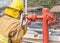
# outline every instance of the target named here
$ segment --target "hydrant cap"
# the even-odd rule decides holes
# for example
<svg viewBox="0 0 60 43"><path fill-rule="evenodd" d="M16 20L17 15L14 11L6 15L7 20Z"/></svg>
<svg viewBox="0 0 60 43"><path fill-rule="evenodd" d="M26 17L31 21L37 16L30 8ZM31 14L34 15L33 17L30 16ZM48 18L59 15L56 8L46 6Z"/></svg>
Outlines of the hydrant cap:
<svg viewBox="0 0 60 43"><path fill-rule="evenodd" d="M42 10L42 14L48 13L49 11L49 9L47 8L43 8Z"/></svg>

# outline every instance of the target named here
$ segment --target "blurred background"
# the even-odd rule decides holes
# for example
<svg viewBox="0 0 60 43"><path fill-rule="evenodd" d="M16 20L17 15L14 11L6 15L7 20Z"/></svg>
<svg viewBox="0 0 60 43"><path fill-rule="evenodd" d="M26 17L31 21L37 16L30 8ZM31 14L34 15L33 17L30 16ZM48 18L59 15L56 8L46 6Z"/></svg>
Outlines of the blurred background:
<svg viewBox="0 0 60 43"><path fill-rule="evenodd" d="M60 30L60 0L27 0L27 15L30 15L34 13L36 13L37 15L42 15L41 11L42 12L42 8L45 8L45 7L49 9L49 11L51 11L51 12L56 11L54 12L56 15L57 16L57 25L56 26L49 26L49 33L50 33L50 35L52 35L52 36L60 36L60 31L59 32L56 32L57 30ZM27 39L26 38L40 39L42 37L38 36L38 38L34 37L34 34L42 35L42 20L36 20L36 22L33 22L31 23L32 24L27 27L28 28L28 30L24 38L25 39L24 42L26 42L26 43L35 43L35 42L31 42L31 41L26 42ZM0 18L3 15L3 11L12 2L12 0L0 0ZM25 4L25 0L23 0ZM29 37L26 37L29 36ZM57 11L58 10L58 11ZM56 30L56 31L55 31ZM39 41L40 41L40 40ZM37 43L37 42L36 43Z"/></svg>

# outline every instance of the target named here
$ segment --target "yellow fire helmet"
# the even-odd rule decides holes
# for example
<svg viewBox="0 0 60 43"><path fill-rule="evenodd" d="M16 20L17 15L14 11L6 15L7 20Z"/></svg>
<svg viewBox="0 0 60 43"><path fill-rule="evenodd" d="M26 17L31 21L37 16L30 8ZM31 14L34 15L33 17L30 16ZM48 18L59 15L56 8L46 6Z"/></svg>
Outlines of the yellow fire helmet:
<svg viewBox="0 0 60 43"><path fill-rule="evenodd" d="M15 18L18 18L18 15L20 10L24 10L24 5L22 1L23 0L13 0L13 2L8 6L9 7L4 10L4 14L6 14Z"/></svg>

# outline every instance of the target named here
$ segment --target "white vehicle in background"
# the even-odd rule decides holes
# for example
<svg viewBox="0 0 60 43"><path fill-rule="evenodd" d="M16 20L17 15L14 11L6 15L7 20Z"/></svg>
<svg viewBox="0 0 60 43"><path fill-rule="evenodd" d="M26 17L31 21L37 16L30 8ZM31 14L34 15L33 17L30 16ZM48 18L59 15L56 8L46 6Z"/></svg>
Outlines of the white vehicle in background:
<svg viewBox="0 0 60 43"><path fill-rule="evenodd" d="M42 43L42 26L41 22L35 22L31 24L28 28L28 30L26 34L23 39L24 42L29 43ZM60 43L60 33L55 33L58 31L59 32L57 29L56 31L54 27L49 27L49 37L50 43ZM35 34L39 35L36 37L34 37L34 33Z"/></svg>

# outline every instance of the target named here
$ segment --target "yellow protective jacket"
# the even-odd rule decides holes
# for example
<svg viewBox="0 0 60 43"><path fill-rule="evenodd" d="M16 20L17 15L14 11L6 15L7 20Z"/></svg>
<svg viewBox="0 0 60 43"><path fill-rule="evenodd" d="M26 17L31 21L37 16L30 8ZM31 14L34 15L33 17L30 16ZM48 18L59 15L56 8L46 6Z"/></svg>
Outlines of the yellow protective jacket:
<svg viewBox="0 0 60 43"><path fill-rule="evenodd" d="M0 18L0 34L1 36L0 37L4 36L2 37L8 39L8 42L10 43L11 40L12 42L13 43L21 43L22 41L22 37L25 33L26 32L26 28L27 27L23 26L24 28L23 30L21 24L20 26L20 21L17 19L15 19L9 16L5 15L1 17ZM0 39L0 43L8 43L3 41L7 41L1 38ZM2 39L2 40L1 41L1 39Z"/></svg>

